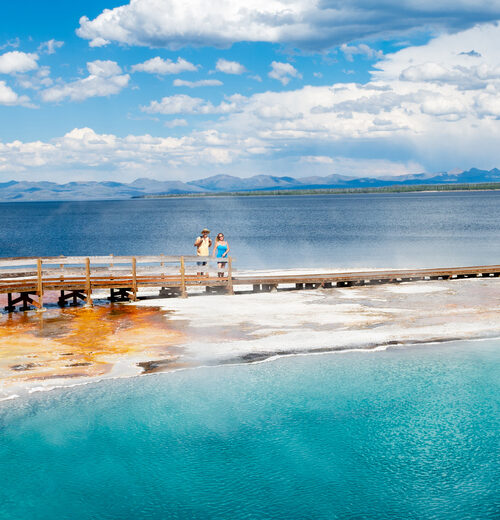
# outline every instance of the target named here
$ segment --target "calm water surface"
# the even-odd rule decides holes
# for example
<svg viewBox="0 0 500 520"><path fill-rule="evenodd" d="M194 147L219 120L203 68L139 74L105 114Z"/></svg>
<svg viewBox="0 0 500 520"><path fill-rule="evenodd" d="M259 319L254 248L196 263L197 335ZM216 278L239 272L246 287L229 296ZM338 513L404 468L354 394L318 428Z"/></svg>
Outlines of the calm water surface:
<svg viewBox="0 0 500 520"><path fill-rule="evenodd" d="M0 255L4 256L141 254L194 254L193 241L203 226L210 227L213 236L220 231L224 232L232 248L232 253L240 267L410 267L491 264L500 262L500 192L452 193L444 193L237 197L89 202L17 203L0 204L1 227L0 234Z"/></svg>
<svg viewBox="0 0 500 520"><path fill-rule="evenodd" d="M500 382L498 340L411 348L381 352L295 357L258 365L212 368L123 380L34 395L28 399L0 403L0 518L7 519L201 519L405 519L488 520L500 517L500 458L498 448Z"/></svg>

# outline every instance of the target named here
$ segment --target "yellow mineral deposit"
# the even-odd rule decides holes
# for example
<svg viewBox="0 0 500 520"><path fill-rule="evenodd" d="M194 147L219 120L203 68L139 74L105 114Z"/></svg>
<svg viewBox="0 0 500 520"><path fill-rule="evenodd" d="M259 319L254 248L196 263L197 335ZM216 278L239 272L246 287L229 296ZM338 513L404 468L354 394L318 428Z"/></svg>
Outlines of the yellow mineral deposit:
<svg viewBox="0 0 500 520"><path fill-rule="evenodd" d="M164 365L175 361L175 346L183 340L185 334L170 328L163 314L157 309L123 305L110 305L91 308L51 309L42 315L33 312L5 315L0 318L0 379L4 386L25 381L100 376L110 372L116 362L126 360L146 362L161 359Z"/></svg>

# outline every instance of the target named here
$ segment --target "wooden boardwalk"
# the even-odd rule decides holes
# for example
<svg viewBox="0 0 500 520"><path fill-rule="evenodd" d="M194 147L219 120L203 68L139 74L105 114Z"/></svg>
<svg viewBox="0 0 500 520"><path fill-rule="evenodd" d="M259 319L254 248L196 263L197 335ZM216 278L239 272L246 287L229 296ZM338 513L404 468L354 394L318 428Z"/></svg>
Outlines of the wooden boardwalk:
<svg viewBox="0 0 500 520"><path fill-rule="evenodd" d="M216 261L208 257L208 266L197 266L196 262L202 260L195 256L133 256L103 256L79 257L0 258L0 294L7 294L7 311L12 312L18 305L23 311L33 307L43 311L44 294L49 291L59 291L58 302L61 306L82 301L88 306L92 306L92 294L98 290L110 290L109 300L114 301L136 300L139 288L159 288L159 296L174 296L187 297L190 287L205 287L208 292L224 292L233 295L235 286L250 286L255 291L274 291L280 286L291 288L324 288L439 279L445 280L475 277L500 277L500 265L400 270L378 270L359 272L351 272L279 274L240 274L233 269L233 260L229 257L223 272L218 270ZM206 271L201 276L197 271Z"/></svg>

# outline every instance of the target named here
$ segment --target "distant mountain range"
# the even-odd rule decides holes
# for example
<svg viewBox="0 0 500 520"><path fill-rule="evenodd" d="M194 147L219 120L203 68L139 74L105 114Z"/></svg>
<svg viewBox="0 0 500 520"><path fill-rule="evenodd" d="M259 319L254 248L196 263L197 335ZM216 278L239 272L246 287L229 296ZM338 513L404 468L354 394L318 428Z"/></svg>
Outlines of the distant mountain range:
<svg viewBox="0 0 500 520"><path fill-rule="evenodd" d="M473 168L467 171L454 171L446 173L422 174L414 174L373 178L365 177L357 178L334 174L325 177L315 176L297 178L259 175L248 178L243 178L227 175L218 175L186 183L179 181L163 181L141 178L130 183L108 182L72 182L64 184L42 181L43 182L13 181L0 183L0 202L28 201L87 200L127 199L151 195L211 193L275 190L355 188L365 188L390 186L432 185L500 182L500 170L494 169L487 171Z"/></svg>

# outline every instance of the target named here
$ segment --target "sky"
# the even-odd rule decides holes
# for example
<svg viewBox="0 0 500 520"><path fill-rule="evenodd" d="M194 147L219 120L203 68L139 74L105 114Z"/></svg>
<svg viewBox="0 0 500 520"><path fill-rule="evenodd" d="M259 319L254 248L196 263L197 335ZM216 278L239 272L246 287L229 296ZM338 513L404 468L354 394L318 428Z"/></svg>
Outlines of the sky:
<svg viewBox="0 0 500 520"><path fill-rule="evenodd" d="M140 177L186 181L221 174L247 177L260 174L297 177L337 174L372 177L500 167L500 0L210 0L49 0L0 0L0 182L16 180L67 182L96 180L128 182Z"/></svg>

